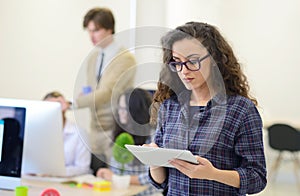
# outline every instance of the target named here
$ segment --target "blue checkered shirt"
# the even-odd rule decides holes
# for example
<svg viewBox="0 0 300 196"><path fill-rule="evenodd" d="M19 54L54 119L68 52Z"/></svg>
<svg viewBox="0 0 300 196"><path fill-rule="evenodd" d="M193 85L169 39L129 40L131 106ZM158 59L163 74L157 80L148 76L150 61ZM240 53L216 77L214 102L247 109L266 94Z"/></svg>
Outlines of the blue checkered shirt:
<svg viewBox="0 0 300 196"><path fill-rule="evenodd" d="M198 155L207 159L218 169L227 170L234 170L238 172L240 176L240 188L236 188L216 181L208 180L192 179L180 172L174 168L167 168L167 178L162 184L158 184L154 181L149 172L149 177L152 184L158 188L168 188L168 195L202 195L220 196L233 195L243 195L260 192L266 185L266 168L262 136L262 120L254 104L247 98L240 96L215 96L205 107L193 106L189 106L186 100L189 100L188 94L182 93L179 97L173 96L163 102L159 110L158 123L154 142L160 147L167 148L186 149L191 151L194 155Z"/></svg>

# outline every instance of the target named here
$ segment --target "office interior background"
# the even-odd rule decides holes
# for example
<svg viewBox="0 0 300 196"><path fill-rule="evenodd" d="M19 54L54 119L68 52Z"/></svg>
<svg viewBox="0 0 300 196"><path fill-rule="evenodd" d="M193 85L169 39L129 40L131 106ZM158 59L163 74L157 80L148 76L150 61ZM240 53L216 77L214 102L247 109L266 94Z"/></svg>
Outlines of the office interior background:
<svg viewBox="0 0 300 196"><path fill-rule="evenodd" d="M0 97L40 100L48 91L59 90L71 101L74 97L74 88L82 63L93 47L87 32L82 27L83 16L91 8L96 6L107 7L113 11L116 21L116 32L118 33L138 27L152 26L166 28L174 28L189 21L200 21L209 23L217 26L232 46L236 55L242 64L249 80L252 94L257 98L259 103L258 107L266 126L274 122L285 122L300 128L300 92L299 88L300 80L299 74L300 56L300 1L296 0L263 0L247 0L243 1L235 0L213 0L209 1L201 0L81 0L74 1L68 0L29 0L25 1L9 0L0 0L0 65L1 69L0 86ZM158 49L146 49L136 51L137 60L139 64L146 64L150 67L147 71L139 69L136 79L137 85L147 74L148 80L157 80L159 72L159 65L154 63L152 68L150 62L160 62ZM288 178L293 178L292 172ZM287 182L294 183L292 179Z"/></svg>

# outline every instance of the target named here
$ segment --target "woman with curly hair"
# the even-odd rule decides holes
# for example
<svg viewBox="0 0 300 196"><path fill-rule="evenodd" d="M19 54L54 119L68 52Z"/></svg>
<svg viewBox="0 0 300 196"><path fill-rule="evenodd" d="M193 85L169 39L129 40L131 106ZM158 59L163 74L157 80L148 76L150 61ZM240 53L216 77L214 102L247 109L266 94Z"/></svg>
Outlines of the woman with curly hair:
<svg viewBox="0 0 300 196"><path fill-rule="evenodd" d="M164 65L161 72L157 90L154 96L152 107L152 120L157 126L154 143L144 145L165 148L185 149L192 152L198 161L198 165L193 164L177 159L169 161L173 168L151 166L149 176L152 184L159 188L168 189L167 195L243 195L260 192L265 188L267 182L266 177L266 168L262 134L262 121L256 107L257 100L249 95L249 84L231 47L220 33L216 27L205 23L195 22L190 22L167 33L162 39Z"/></svg>

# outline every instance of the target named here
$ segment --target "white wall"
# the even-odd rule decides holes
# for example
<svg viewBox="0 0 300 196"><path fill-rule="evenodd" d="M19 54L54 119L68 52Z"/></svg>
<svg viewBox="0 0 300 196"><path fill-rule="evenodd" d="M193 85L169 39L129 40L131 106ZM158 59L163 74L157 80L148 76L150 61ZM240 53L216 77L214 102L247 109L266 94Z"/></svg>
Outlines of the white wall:
<svg viewBox="0 0 300 196"><path fill-rule="evenodd" d="M82 19L87 10L95 6L106 6L112 9L116 18L116 29L118 33L133 27L157 26L159 31L153 31L146 36L153 43L151 47L146 47L136 50L137 59L141 68L138 72L137 83L144 80L144 76L150 80L158 78L160 50L152 46L159 45L159 39L156 38L152 40L151 35L159 35L164 29L173 28L188 21L204 21L216 25L230 42L244 67L251 86L252 92L258 99L261 111L266 122L273 120L288 120L295 124L300 124L300 91L297 87L300 83L299 71L300 59L298 52L300 48L300 1L296 0L279 1L267 0L246 0L242 1L234 0L213 0L209 1L201 0L98 0L79 0L75 1L67 0L62 1L56 0L29 0L25 1L9 0L1 0L0 5L0 65L1 69L0 86L0 97L9 97L39 99L50 90L56 89L65 93L68 98L72 98L74 82L77 76L81 63L92 47L87 34L82 28ZM136 14L135 22L130 21L131 16ZM136 10L130 5L135 4Z"/></svg>
<svg viewBox="0 0 300 196"><path fill-rule="evenodd" d="M152 89L156 88L156 84L158 80L158 74L161 68L161 54L160 39L163 34L168 30L165 26L166 20L165 9L166 11L165 1L157 0L136 0L136 25L137 29L136 34L136 46L135 53L138 63L138 67L136 77L136 86L144 86Z"/></svg>
<svg viewBox="0 0 300 196"><path fill-rule="evenodd" d="M87 32L83 30L82 25L83 17L90 8L97 6L104 6L112 9L116 18L116 31L122 31L130 28L130 0L94 0L90 1L82 0L78 0L74 1L70 0L28 0L24 1L12 0L2 0L0 3L0 63L1 70L0 85L0 97L8 97L36 99L41 99L48 92L54 90L58 90L64 93L68 98L72 98L74 82L77 76L82 61L92 48Z"/></svg>

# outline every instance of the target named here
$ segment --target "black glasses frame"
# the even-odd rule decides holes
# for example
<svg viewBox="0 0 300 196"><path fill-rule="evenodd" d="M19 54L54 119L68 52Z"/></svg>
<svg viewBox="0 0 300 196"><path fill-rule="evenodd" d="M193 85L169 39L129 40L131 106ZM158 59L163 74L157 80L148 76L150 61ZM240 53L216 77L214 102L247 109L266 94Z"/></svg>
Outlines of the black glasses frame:
<svg viewBox="0 0 300 196"><path fill-rule="evenodd" d="M210 56L210 54L208 54L203 57L201 57L196 60L188 60L184 62L180 62L172 61L168 63L168 65L171 71L175 72L179 72L182 71L183 66L184 64L186 68L191 71L196 71L200 70L201 66L201 61L205 60L206 58ZM197 63L198 65L199 66L195 69L191 69L188 65L188 63L194 64ZM175 68L179 65L180 65L180 69Z"/></svg>

